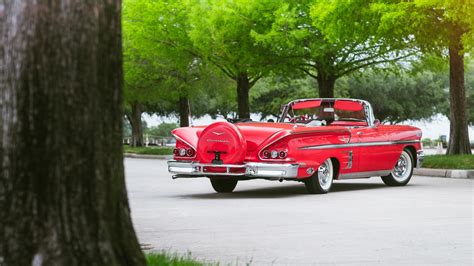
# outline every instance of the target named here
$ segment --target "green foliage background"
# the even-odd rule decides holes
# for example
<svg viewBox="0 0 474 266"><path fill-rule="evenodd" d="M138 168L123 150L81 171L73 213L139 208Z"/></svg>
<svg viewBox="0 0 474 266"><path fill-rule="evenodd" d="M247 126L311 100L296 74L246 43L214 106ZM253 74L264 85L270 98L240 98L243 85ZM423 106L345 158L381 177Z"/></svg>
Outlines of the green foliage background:
<svg viewBox="0 0 474 266"><path fill-rule="evenodd" d="M371 1L319 0L263 0L259 1L243 0L209 0L203 1L181 0L172 1L124 0L123 5L123 35L125 82L125 108L134 101L143 102L146 112L175 117L179 111L177 101L181 95L190 98L193 117L199 117L204 115L234 117L237 108L235 87L237 77L243 73L248 75L253 87L249 94L252 113L260 113L262 117L277 116L281 105L297 98L318 97L320 80L334 79L335 96L362 98L373 103L377 117L387 122L396 123L407 120L429 119L435 113L448 113L446 89L448 73L446 51L450 30L458 26L465 30L463 37L466 52L471 51L473 43L474 5L472 1L460 0ZM466 70L466 81L469 106L474 106L474 66L468 62ZM474 122L474 108L469 108L470 123Z"/></svg>

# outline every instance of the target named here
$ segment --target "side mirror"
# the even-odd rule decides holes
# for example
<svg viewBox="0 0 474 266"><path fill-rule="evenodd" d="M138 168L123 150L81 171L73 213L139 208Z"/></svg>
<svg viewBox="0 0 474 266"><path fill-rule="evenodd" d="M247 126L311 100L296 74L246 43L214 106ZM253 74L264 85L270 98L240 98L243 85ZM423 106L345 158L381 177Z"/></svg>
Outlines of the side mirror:
<svg viewBox="0 0 474 266"><path fill-rule="evenodd" d="M379 119L375 119L374 122L374 126L376 126L376 127L380 125L381 123Z"/></svg>
<svg viewBox="0 0 474 266"><path fill-rule="evenodd" d="M276 122L272 119L268 119L270 120L267 120L267 122L272 123Z"/></svg>

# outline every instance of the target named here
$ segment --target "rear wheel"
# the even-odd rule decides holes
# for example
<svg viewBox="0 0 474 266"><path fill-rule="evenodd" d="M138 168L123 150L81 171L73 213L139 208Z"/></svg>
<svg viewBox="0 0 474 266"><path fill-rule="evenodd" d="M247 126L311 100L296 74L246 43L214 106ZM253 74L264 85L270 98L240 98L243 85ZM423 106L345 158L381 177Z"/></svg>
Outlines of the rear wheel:
<svg viewBox="0 0 474 266"><path fill-rule="evenodd" d="M403 150L395 166L390 174L382 177L384 183L389 186L403 186L407 184L410 180L412 176L414 167L414 160L412 154L407 150Z"/></svg>
<svg viewBox="0 0 474 266"><path fill-rule="evenodd" d="M228 193L232 192L235 188L237 184L238 180L234 179L222 178L215 177L211 177L210 180L212 186L216 192L221 193Z"/></svg>
<svg viewBox="0 0 474 266"><path fill-rule="evenodd" d="M322 194L327 193L331 190L334 174L334 168L331 159L328 159L322 163L318 169L310 178L305 181L305 185L308 193L313 194Z"/></svg>

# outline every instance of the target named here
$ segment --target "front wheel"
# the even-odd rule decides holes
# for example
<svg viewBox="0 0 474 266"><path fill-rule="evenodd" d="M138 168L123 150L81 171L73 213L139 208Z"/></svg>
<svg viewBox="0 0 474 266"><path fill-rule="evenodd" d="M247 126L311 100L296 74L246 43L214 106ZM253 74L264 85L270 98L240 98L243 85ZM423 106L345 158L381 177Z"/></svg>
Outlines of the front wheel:
<svg viewBox="0 0 474 266"><path fill-rule="evenodd" d="M334 175L334 169L333 164L330 158L321 164L317 171L308 179L304 182L308 193L313 194L324 194L329 192L332 186L333 179Z"/></svg>
<svg viewBox="0 0 474 266"><path fill-rule="evenodd" d="M210 180L212 186L216 192L221 193L228 193L232 192L235 188L237 184L238 180L234 179L220 178L215 178L211 177Z"/></svg>
<svg viewBox="0 0 474 266"><path fill-rule="evenodd" d="M402 186L407 185L410 180L412 176L414 167L414 160L412 154L407 150L403 150L395 166L390 174L382 177L384 183L389 186Z"/></svg>

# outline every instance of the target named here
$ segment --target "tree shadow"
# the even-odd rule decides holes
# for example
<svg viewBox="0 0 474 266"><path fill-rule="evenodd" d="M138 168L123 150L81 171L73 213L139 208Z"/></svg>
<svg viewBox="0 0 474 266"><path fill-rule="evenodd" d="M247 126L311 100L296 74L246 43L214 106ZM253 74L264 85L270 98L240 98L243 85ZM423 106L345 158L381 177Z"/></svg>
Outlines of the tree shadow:
<svg viewBox="0 0 474 266"><path fill-rule="evenodd" d="M196 194L176 195L172 197L198 199L227 199L250 198L258 199L259 198L274 198L297 197L310 197L325 196L320 194L308 194L303 183L294 183L294 184L251 189L247 189L239 190L239 184L233 193L215 193L217 192ZM334 193L343 192L365 190L390 188L382 183L345 183L335 182L330 193Z"/></svg>

